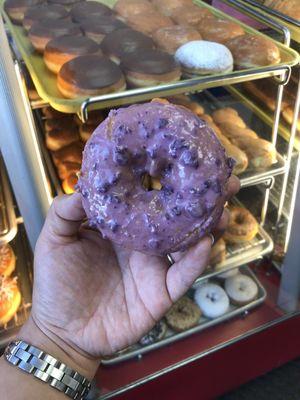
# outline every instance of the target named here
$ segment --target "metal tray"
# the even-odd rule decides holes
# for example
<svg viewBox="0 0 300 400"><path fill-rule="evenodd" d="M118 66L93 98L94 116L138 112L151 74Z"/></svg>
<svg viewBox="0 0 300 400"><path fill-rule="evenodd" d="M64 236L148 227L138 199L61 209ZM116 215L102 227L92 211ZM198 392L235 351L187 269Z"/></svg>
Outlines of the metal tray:
<svg viewBox="0 0 300 400"><path fill-rule="evenodd" d="M4 327L0 327L0 349L4 348L14 337L17 332L27 319L30 313L32 297L32 265L33 261L32 254L30 250L25 231L24 226L20 224L17 236L10 242L16 256L16 268L13 276L18 276L18 285L21 292L22 298L21 304L14 318Z"/></svg>
<svg viewBox="0 0 300 400"><path fill-rule="evenodd" d="M49 71L44 64L42 56L35 52L22 27L12 24L4 9L4 0L0 0L0 9L6 21L11 34L14 39L23 58L40 97L44 100L51 104L52 107L60 111L70 113L78 113L84 121L87 119L87 107L94 108L106 108L114 106L148 100L154 97L171 95L186 92L198 91L204 88L220 86L270 76L280 75L290 67L296 65L299 59L298 53L277 42L276 43L280 50L282 60L280 64L265 67L261 67L210 76L201 76L191 79L182 80L176 83L139 89L126 90L122 92L88 98L72 99L63 98L59 92L56 85L56 76ZM210 9L215 16L230 19L241 25L248 32L264 36L263 34L199 0L195 0L195 3L202 6ZM103 2L110 6L114 6L115 0L107 0Z"/></svg>
<svg viewBox="0 0 300 400"><path fill-rule="evenodd" d="M109 358L103 358L100 362L104 365L112 365L136 357L140 358L144 354L148 352L159 348L189 336L195 333L197 333L228 320L234 317L245 314L251 309L263 303L266 298L266 291L253 272L247 267L242 267L241 272L253 278L258 285L259 291L257 299L242 307L238 307L230 305L230 311L220 317L211 320L205 317L201 317L198 325L190 329L180 333L176 333L169 328L166 335L162 340L147 346L142 346L138 344L131 346L125 350L118 353Z"/></svg>
<svg viewBox="0 0 300 400"><path fill-rule="evenodd" d="M256 100L250 92L245 93L245 92L241 87L237 88L236 86L229 86L225 88L235 97L241 101L259 117L263 121L269 126L272 127L273 123L273 116L272 111L269 110L265 104L263 108L261 103L256 105ZM281 118L281 121L278 128L278 133L289 143L291 132L291 126ZM294 143L294 148L299 151L300 149L300 138L296 135Z"/></svg>
<svg viewBox="0 0 300 400"><path fill-rule="evenodd" d="M12 196L4 163L0 153L0 245L6 243L10 241L14 238L17 233L17 224L14 206Z"/></svg>

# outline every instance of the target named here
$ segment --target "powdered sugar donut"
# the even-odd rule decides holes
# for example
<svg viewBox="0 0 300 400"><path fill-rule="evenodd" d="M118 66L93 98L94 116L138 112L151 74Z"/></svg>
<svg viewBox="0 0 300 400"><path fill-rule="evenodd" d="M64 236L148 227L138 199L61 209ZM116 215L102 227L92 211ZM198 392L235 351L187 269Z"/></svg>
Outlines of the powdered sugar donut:
<svg viewBox="0 0 300 400"><path fill-rule="evenodd" d="M192 41L185 44L178 48L175 54L175 58L181 65L183 72L186 76L201 75L221 73L229 72L233 70L233 58L229 49L225 46L221 44L202 40Z"/></svg>
<svg viewBox="0 0 300 400"><path fill-rule="evenodd" d="M201 286L195 291L194 296L194 300L202 311L204 316L211 318L215 318L220 316L227 312L229 308L229 299L225 291L218 284L208 283Z"/></svg>
<svg viewBox="0 0 300 400"><path fill-rule="evenodd" d="M83 197L83 205L91 224L100 230L103 236L126 248L138 250L150 254L162 255L187 248L195 243L216 225L222 213L225 200L225 188L233 166L232 159L227 157L223 148L214 133L206 123L187 109L173 104L156 101L149 103L136 105L111 111L107 119L99 125L85 147L81 172L78 187ZM160 183L150 187L143 182L154 181Z"/></svg>
<svg viewBox="0 0 300 400"><path fill-rule="evenodd" d="M240 306L245 305L257 298L258 292L258 287L254 280L248 276L242 274L238 274L238 275L225 279L225 289L233 304Z"/></svg>

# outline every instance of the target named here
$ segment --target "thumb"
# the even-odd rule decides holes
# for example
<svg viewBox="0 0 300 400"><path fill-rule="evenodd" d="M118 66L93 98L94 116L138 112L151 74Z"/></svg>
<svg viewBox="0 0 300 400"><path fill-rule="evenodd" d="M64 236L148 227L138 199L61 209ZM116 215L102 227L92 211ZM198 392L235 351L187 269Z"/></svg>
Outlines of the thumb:
<svg viewBox="0 0 300 400"><path fill-rule="evenodd" d="M73 193L75 194L59 196L55 198L48 212L42 232L40 236L44 239L50 240L55 243L60 244L67 242L73 241L76 237L83 220L86 216L82 204L82 198L80 193Z"/></svg>

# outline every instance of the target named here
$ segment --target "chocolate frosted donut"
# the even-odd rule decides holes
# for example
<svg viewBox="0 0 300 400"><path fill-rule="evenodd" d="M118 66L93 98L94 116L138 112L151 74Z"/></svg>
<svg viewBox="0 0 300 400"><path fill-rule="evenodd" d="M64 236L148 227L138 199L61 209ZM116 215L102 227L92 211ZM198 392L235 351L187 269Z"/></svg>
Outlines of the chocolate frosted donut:
<svg viewBox="0 0 300 400"><path fill-rule="evenodd" d="M43 53L46 46L49 41L55 38L65 35L73 35L79 36L83 34L78 24L75 24L70 21L60 19L56 20L50 19L45 19L33 24L29 31L28 36L33 46L38 52Z"/></svg>
<svg viewBox="0 0 300 400"><path fill-rule="evenodd" d="M160 84L178 81L181 75L181 71L179 66L171 55L162 51L154 49L140 49L126 55L121 59L121 67L126 76L127 82L136 87L154 86Z"/></svg>
<svg viewBox="0 0 300 400"><path fill-rule="evenodd" d="M156 47L152 39L141 33L137 31L127 28L129 29L123 29L117 30L107 35L103 40L101 44L101 47L104 53L108 56L115 62L120 63L120 58L128 53L132 52L138 49L152 49Z"/></svg>
<svg viewBox="0 0 300 400"><path fill-rule="evenodd" d="M163 255L167 253L182 250L192 245L215 227L222 213L225 200L225 188L233 167L233 160L227 157L223 148L214 133L206 124L189 110L179 106L157 102L153 102L110 111L107 119L99 125L85 147L81 172L78 187L83 197L83 205L91 225L97 227L104 237L108 238L122 246L151 254ZM143 184L145 177L150 176L160 182L161 190L146 190Z"/></svg>
<svg viewBox="0 0 300 400"><path fill-rule="evenodd" d="M94 55L86 55L77 57L63 65L58 74L57 84L60 91L65 97L70 98L98 95L120 91L125 89L126 86L125 79L120 68L106 57Z"/></svg>
<svg viewBox="0 0 300 400"><path fill-rule="evenodd" d="M101 17L106 15L110 15L112 14L112 10L108 7L106 5L102 4L97 1L85 1L87 2L82 2L77 4L72 7L71 12L71 16L74 22L83 22L86 18L93 17Z"/></svg>
<svg viewBox="0 0 300 400"><path fill-rule="evenodd" d="M44 4L38 6L30 7L25 13L23 21L23 25L26 30L29 30L34 23L43 19L52 19L54 20L67 18L69 14L67 10L63 6L59 5L50 5Z"/></svg>
<svg viewBox="0 0 300 400"><path fill-rule="evenodd" d="M91 17L86 19L81 23L81 27L85 34L87 36L91 39L100 44L106 35L116 30L128 27L121 21L114 17L108 16L104 16L102 17Z"/></svg>
<svg viewBox="0 0 300 400"><path fill-rule="evenodd" d="M83 55L92 54L96 54L101 55L102 53L98 44L92 40L86 37L82 36L71 36L67 35L65 36L56 38L47 43L44 53L44 61L49 70L55 73L58 73L63 64L79 56Z"/></svg>
<svg viewBox="0 0 300 400"><path fill-rule="evenodd" d="M4 8L7 13L12 21L16 24L21 24L23 20L25 12L26 12L29 7L35 6L44 2L44 0L6 0L4 4Z"/></svg>

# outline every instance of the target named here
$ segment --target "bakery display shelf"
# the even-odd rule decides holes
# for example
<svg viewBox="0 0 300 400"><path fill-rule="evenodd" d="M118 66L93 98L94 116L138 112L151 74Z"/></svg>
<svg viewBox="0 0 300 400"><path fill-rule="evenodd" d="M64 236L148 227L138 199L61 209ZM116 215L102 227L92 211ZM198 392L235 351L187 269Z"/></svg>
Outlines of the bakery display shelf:
<svg viewBox="0 0 300 400"><path fill-rule="evenodd" d="M207 76L199 76L195 78L185 79L178 82L152 87L126 90L122 92L109 94L90 98L68 99L62 97L57 88L56 81L56 75L52 74L46 67L42 57L33 48L27 36L23 27L12 24L4 9L4 0L0 0L0 9L6 21L11 34L26 65L39 95L43 100L59 111L70 113L78 113L84 121L87 119L87 109L113 107L119 105L128 104L148 100L154 97L161 96L167 96L187 92L198 91L210 87L214 87L271 76L281 75L290 68L298 63L299 59L298 53L277 42L276 43L280 50L281 54L281 61L279 64L236 71L230 73ZM196 4L210 9L212 13L218 17L233 20L242 26L246 32L264 36L265 35L199 0L196 0ZM113 7L115 0L104 2Z"/></svg>
<svg viewBox="0 0 300 400"><path fill-rule="evenodd" d="M273 126L273 115L271 111L264 106L257 104L255 100L250 93L246 93L241 87L237 88L236 86L228 86L227 89L230 93L246 105L250 109L263 121L269 126ZM289 143L291 132L291 128L281 117L281 121L278 128L278 133ZM294 143L294 148L299 151L300 149L300 138L296 135Z"/></svg>
<svg viewBox="0 0 300 400"><path fill-rule="evenodd" d="M14 337L16 333L25 322L29 315L31 307L32 295L32 270L33 258L26 235L24 226L20 224L16 237L10 242L16 257L16 268L12 275L13 276L17 276L18 280L18 284L22 298L20 306L14 317L3 327L0 326L0 348L4 348Z"/></svg>
<svg viewBox="0 0 300 400"><path fill-rule="evenodd" d="M106 365L112 365L135 357L139 358L144 354L150 351L155 350L189 336L193 334L198 333L213 326L220 324L232 318L240 316L245 316L248 312L250 310L258 306L264 302L266 298L266 291L251 269L246 266L239 269L244 274L250 276L256 283L259 289L257 298L246 305L238 307L231 304L229 311L225 314L214 319L209 319L205 317L201 316L198 325L185 331L178 333L169 328L168 329L165 337L159 341L149 345L143 346L137 344L133 345L109 358L104 358L101 360L101 364ZM190 289L188 293L192 297L194 289Z"/></svg>
<svg viewBox="0 0 300 400"><path fill-rule="evenodd" d="M17 223L13 201L8 179L3 160L0 153L0 245L9 242L16 236L17 232Z"/></svg>

